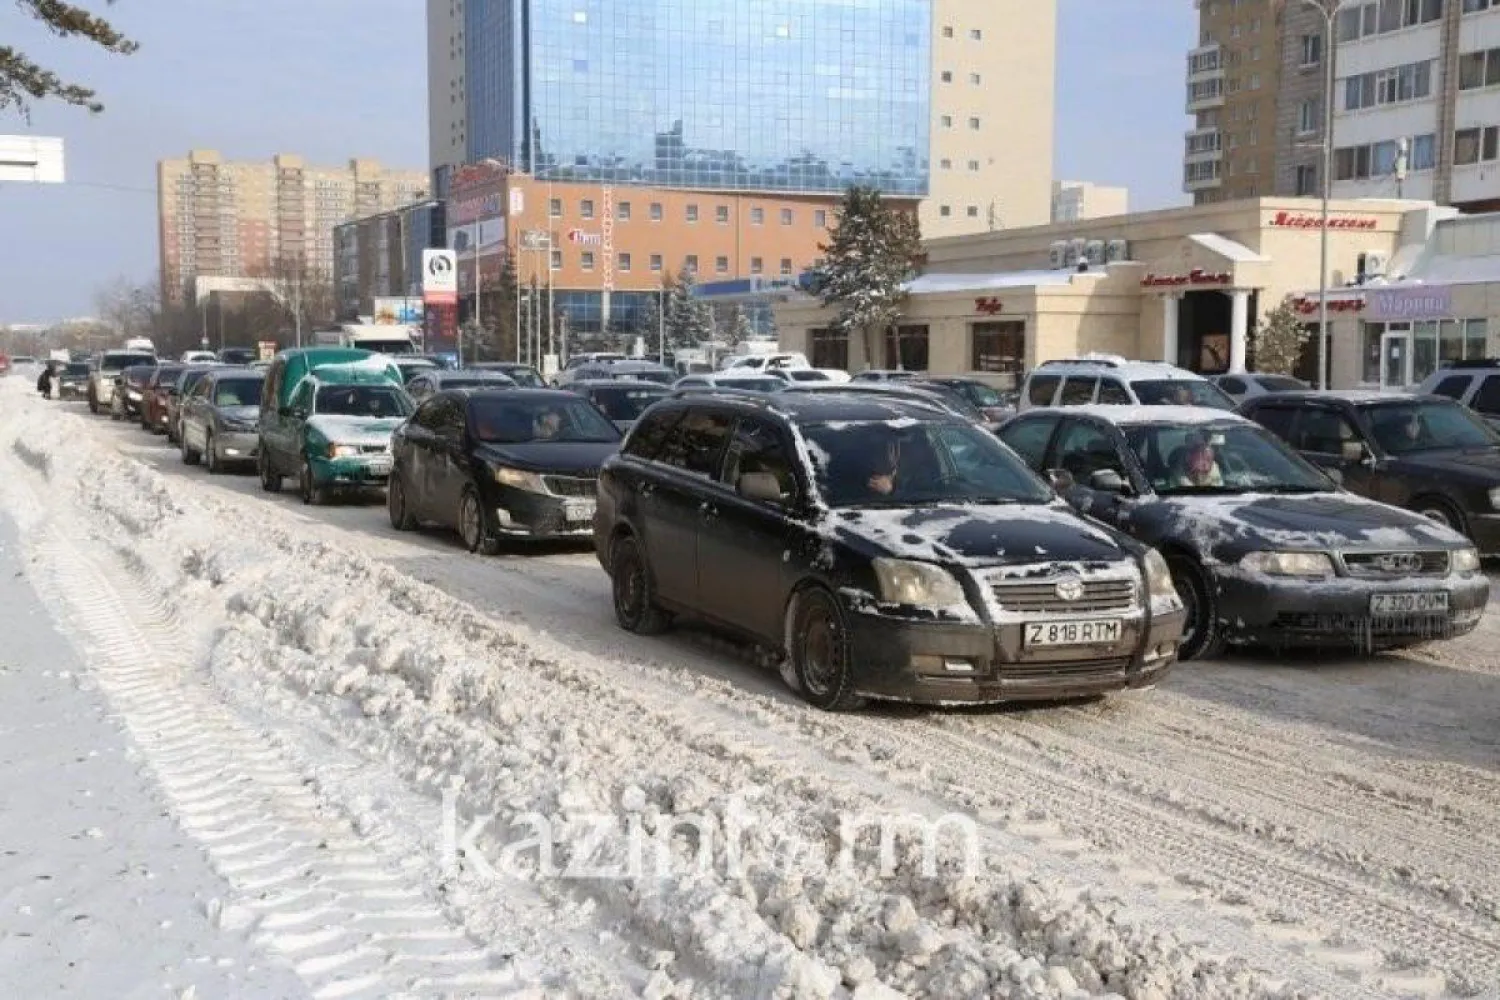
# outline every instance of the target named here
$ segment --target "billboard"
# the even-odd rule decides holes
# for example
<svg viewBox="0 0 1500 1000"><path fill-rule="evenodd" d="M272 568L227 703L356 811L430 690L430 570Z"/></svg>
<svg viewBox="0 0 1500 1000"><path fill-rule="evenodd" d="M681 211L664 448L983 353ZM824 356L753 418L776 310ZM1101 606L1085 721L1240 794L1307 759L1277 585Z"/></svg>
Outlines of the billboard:
<svg viewBox="0 0 1500 1000"><path fill-rule="evenodd" d="M0 182L33 183L61 183L65 182L64 159L64 142L62 138L25 135L2 135L0 139Z"/></svg>
<svg viewBox="0 0 1500 1000"><path fill-rule="evenodd" d="M423 301L428 304L439 303L456 303L458 295L457 268L453 252L445 249L424 249L423 254Z"/></svg>
<svg viewBox="0 0 1500 1000"><path fill-rule="evenodd" d="M391 297L376 297L372 303L372 323L379 325L419 325L424 322L425 309L421 298Z"/></svg>

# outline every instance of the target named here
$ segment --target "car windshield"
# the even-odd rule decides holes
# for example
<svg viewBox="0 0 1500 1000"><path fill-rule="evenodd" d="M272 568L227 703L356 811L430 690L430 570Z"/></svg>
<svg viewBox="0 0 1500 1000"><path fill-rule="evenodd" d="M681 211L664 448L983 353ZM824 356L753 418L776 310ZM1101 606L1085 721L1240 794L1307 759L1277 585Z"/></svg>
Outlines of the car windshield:
<svg viewBox="0 0 1500 1000"><path fill-rule="evenodd" d="M262 396L263 380L239 378L220 380L214 388L214 405L221 407L246 406L259 406Z"/></svg>
<svg viewBox="0 0 1500 1000"><path fill-rule="evenodd" d="M88 365L85 363L75 363L67 363L64 369L65 376L73 378L86 378L88 374Z"/></svg>
<svg viewBox="0 0 1500 1000"><path fill-rule="evenodd" d="M103 356L100 363L100 371L105 372L118 372L130 367L141 365L149 365L154 366L156 360L153 355L138 353L111 353Z"/></svg>
<svg viewBox="0 0 1500 1000"><path fill-rule="evenodd" d="M184 370L184 366L163 366L154 370L154 382L159 386L165 387L174 383Z"/></svg>
<svg viewBox="0 0 1500 1000"><path fill-rule="evenodd" d="M1005 401L997 390L985 384L972 382L964 382L952 386L968 400L973 406L990 408L1005 406Z"/></svg>
<svg viewBox="0 0 1500 1000"><path fill-rule="evenodd" d="M1141 405L1176 405L1208 407L1231 411L1238 407L1222 390L1208 382L1191 379L1132 380L1131 385Z"/></svg>
<svg viewBox="0 0 1500 1000"><path fill-rule="evenodd" d="M1278 375L1258 375L1254 380L1262 388L1271 392L1294 391L1302 391L1309 388L1306 384L1295 378Z"/></svg>
<svg viewBox="0 0 1500 1000"><path fill-rule="evenodd" d="M591 404L582 398L566 399L551 397L496 397L475 398L471 400L472 421L477 439L483 442L509 444L540 442L585 442L606 443L620 440L619 431Z"/></svg>
<svg viewBox="0 0 1500 1000"><path fill-rule="evenodd" d="M1395 404L1391 403L1369 407L1368 418L1376 441L1388 454L1403 454L1452 449L1490 448L1500 444L1500 437L1467 409L1455 403L1427 401Z"/></svg>
<svg viewBox="0 0 1500 1000"><path fill-rule="evenodd" d="M1259 425L1237 424L1203 425L1166 424L1130 426L1123 429L1129 448L1134 452L1153 490L1162 495L1217 494L1253 492L1318 492L1333 489L1329 479Z"/></svg>
<svg viewBox="0 0 1500 1000"><path fill-rule="evenodd" d="M536 370L526 366L520 366L513 368L499 369L508 375L518 386L540 388L545 386L545 382L541 376Z"/></svg>
<svg viewBox="0 0 1500 1000"><path fill-rule="evenodd" d="M357 385L353 386L323 386L317 389L314 406L316 413L387 418L408 416L413 410L408 396L402 391L390 385Z"/></svg>
<svg viewBox="0 0 1500 1000"><path fill-rule="evenodd" d="M143 387L150 380L155 368L143 367L138 366L126 370L122 373L127 382L136 387Z"/></svg>
<svg viewBox="0 0 1500 1000"><path fill-rule="evenodd" d="M742 378L738 377L730 379L722 378L715 381L716 387L753 392L777 392L787 384L782 380L772 376L758 378Z"/></svg>
<svg viewBox="0 0 1500 1000"><path fill-rule="evenodd" d="M634 421L647 407L670 394L667 390L651 386L637 387L610 387L593 390L590 398L612 421Z"/></svg>
<svg viewBox="0 0 1500 1000"><path fill-rule="evenodd" d="M231 348L220 352L219 359L227 364L246 364L255 359L255 353L247 349L235 349Z"/></svg>
<svg viewBox="0 0 1500 1000"><path fill-rule="evenodd" d="M675 381L676 375L667 369L648 369L634 370L630 369L618 370L612 370L608 374L619 380L646 382L663 385L668 385Z"/></svg>
<svg viewBox="0 0 1500 1000"><path fill-rule="evenodd" d="M802 425L820 492L831 507L884 506L902 507L936 503L1045 503L1053 496L1047 486L991 434L972 425L950 420L908 421L833 422Z"/></svg>

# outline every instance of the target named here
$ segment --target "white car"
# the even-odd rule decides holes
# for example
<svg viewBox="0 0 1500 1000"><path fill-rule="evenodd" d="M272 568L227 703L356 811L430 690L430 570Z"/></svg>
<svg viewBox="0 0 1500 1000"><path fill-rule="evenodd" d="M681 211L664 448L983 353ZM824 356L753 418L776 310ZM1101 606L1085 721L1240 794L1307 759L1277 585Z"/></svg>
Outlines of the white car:
<svg viewBox="0 0 1500 1000"><path fill-rule="evenodd" d="M218 358L214 352L201 350L191 350L183 353L181 357L181 363L188 364L213 364L217 362Z"/></svg>
<svg viewBox="0 0 1500 1000"><path fill-rule="evenodd" d="M780 378L790 384L807 383L825 383L844 384L851 381L850 374L840 369L810 368L771 368L766 370L766 374Z"/></svg>
<svg viewBox="0 0 1500 1000"><path fill-rule="evenodd" d="M1039 407L1061 407L1096 404L1117 405L1178 405L1206 407L1229 411L1236 410L1236 403L1219 388L1198 374L1163 362L1129 360L1115 355L1092 355L1081 358L1061 359L1044 362L1028 373L1017 400L1018 411Z"/></svg>
<svg viewBox="0 0 1500 1000"><path fill-rule="evenodd" d="M676 381L671 387L675 390L704 391L722 389L764 393L780 391L788 386L788 382L773 375L747 369L722 371L711 373L690 375Z"/></svg>
<svg viewBox="0 0 1500 1000"><path fill-rule="evenodd" d="M788 352L734 357L725 360L722 371L741 370L759 371L780 368L807 368L811 367L805 355L797 352Z"/></svg>

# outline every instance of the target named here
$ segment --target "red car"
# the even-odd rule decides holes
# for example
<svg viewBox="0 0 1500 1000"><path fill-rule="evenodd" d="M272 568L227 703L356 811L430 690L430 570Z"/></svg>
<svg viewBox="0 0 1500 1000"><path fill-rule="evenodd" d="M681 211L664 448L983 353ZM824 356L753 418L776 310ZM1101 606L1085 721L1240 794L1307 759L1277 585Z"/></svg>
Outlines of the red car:
<svg viewBox="0 0 1500 1000"><path fill-rule="evenodd" d="M11 365L8 355L0 352L0 375L4 375L9 373Z"/></svg>
<svg viewBox="0 0 1500 1000"><path fill-rule="evenodd" d="M157 367L147 382L140 408L141 423L143 428L153 433L167 433L169 426L169 399L174 392L178 378L185 369L185 365L164 364Z"/></svg>

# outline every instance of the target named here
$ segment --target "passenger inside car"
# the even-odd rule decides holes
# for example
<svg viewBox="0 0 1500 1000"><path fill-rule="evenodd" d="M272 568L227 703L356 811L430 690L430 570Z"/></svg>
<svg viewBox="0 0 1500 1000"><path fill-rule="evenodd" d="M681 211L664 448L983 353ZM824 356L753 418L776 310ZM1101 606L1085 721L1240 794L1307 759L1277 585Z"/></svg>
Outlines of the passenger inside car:
<svg viewBox="0 0 1500 1000"><path fill-rule="evenodd" d="M1223 477L1213 448L1208 439L1200 435L1191 436L1187 443L1173 454L1171 464L1173 471L1173 485L1180 487L1214 487L1223 485Z"/></svg>
<svg viewBox="0 0 1500 1000"><path fill-rule="evenodd" d="M1424 418L1414 409L1404 411L1397 410L1377 416L1373 422L1374 438L1386 451L1397 454L1424 449L1431 446L1432 436Z"/></svg>

